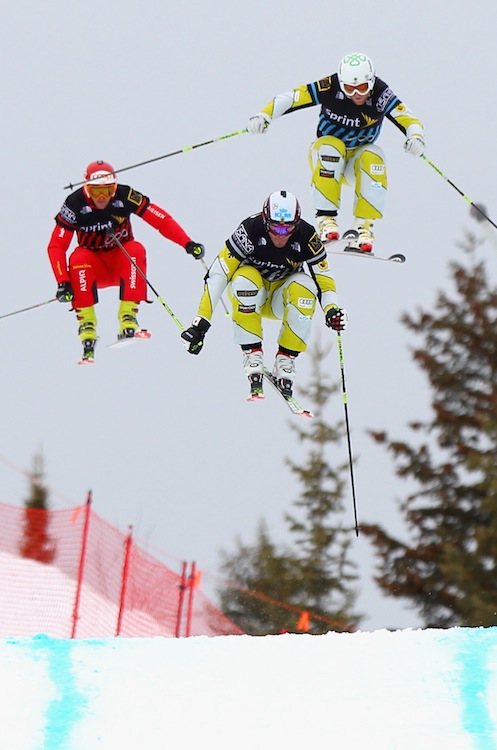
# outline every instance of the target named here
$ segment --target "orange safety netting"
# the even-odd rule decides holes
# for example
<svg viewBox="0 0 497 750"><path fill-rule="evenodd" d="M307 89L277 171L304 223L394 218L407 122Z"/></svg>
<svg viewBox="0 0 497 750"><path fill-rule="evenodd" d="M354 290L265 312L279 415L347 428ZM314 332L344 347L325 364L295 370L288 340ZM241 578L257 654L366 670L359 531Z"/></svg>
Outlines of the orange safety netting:
<svg viewBox="0 0 497 750"><path fill-rule="evenodd" d="M116 636L135 637L241 634L241 630L226 618L195 585L193 571L188 576L185 563L180 574L175 573L136 545L132 539L104 521L93 512L89 504L69 510L48 511L13 507L0 503L0 637L17 636L31 636L42 633L54 637L99 638Z"/></svg>

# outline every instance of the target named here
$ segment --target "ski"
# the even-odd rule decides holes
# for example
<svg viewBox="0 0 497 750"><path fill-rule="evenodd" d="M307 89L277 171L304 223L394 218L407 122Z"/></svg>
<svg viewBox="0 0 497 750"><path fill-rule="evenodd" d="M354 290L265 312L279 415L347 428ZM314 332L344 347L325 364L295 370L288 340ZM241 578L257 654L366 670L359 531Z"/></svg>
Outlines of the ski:
<svg viewBox="0 0 497 750"><path fill-rule="evenodd" d="M151 333L144 329L140 329L135 332L134 336L130 337L118 337L117 340L107 345L109 349L110 348L117 348L122 347L134 342L138 341L149 340L151 337Z"/></svg>
<svg viewBox="0 0 497 750"><path fill-rule="evenodd" d="M337 240L332 240L323 242L329 254L352 256L387 262L405 263L406 259L405 254L397 253L387 257L383 256L377 256L372 253L365 252L365 253L355 249L349 248L349 243L355 237L350 229L347 237ZM356 231L354 235L358 235Z"/></svg>
<svg viewBox="0 0 497 750"><path fill-rule="evenodd" d="M402 254L398 253L387 257L385 256L376 256L376 255L355 250L349 250L348 251L346 247L343 251L328 250L329 254L345 256L368 258L371 260L374 260L386 262L391 262L403 264L406 260L406 257Z"/></svg>
<svg viewBox="0 0 497 750"><path fill-rule="evenodd" d="M247 397L246 399L248 402L265 400L265 398L264 394L254 393L250 393Z"/></svg>
<svg viewBox="0 0 497 750"><path fill-rule="evenodd" d="M266 368L264 368L263 373L265 380L271 384L271 385L277 392L285 402L292 413L298 416L313 418L314 414L310 411L303 408L293 396L288 396L283 393L278 386L275 376Z"/></svg>
<svg viewBox="0 0 497 750"><path fill-rule="evenodd" d="M350 243L351 239L353 239L350 235L349 237L336 240L322 240L322 244L323 244L329 253L332 246L336 250L342 248L341 252L343 252Z"/></svg>
<svg viewBox="0 0 497 750"><path fill-rule="evenodd" d="M338 240L332 240L323 242L329 254L353 256L367 258L380 261L387 262L405 263L406 259L405 254L397 253L387 257L383 256L377 256L372 253L366 252L364 253L359 250L355 249L349 247L349 243L358 237L357 231L353 230L349 230L344 237Z"/></svg>

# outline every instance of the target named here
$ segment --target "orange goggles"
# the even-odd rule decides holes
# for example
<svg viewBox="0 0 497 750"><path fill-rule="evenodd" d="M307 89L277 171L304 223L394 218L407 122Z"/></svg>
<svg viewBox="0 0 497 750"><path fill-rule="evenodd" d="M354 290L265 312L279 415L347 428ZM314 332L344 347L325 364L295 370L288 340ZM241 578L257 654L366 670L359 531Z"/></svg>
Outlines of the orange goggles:
<svg viewBox="0 0 497 750"><path fill-rule="evenodd" d="M370 86L368 82L358 84L348 84L344 83L342 84L344 92L349 96L353 96L355 92L361 95L367 94L370 90Z"/></svg>
<svg viewBox="0 0 497 750"><path fill-rule="evenodd" d="M87 184L87 189L89 196L93 199L97 199L101 197L110 198L114 196L116 189L116 184L102 185L97 185Z"/></svg>

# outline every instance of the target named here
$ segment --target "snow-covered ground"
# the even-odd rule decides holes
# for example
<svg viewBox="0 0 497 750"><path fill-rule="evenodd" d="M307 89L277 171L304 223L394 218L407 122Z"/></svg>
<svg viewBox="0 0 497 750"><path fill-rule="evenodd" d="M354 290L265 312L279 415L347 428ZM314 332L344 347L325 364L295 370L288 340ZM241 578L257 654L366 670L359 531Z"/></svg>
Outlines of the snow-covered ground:
<svg viewBox="0 0 497 750"><path fill-rule="evenodd" d="M388 750L495 750L497 746L497 628L463 629L358 632L353 634L200 637L185 639L166 638L81 640L52 639L45 636L0 639L0 749L10 750L162 750L166 748L236 750L303 750L309 748Z"/></svg>

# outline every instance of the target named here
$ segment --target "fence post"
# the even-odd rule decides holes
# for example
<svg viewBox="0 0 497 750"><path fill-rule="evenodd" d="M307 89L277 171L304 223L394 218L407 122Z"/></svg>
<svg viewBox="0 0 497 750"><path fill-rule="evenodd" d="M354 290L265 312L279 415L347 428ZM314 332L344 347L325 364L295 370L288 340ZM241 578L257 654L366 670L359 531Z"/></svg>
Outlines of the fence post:
<svg viewBox="0 0 497 750"><path fill-rule="evenodd" d="M120 595L118 617L116 627L116 637L121 634L121 626L125 603L126 592L129 573L129 568L130 554L132 542L132 526L130 526L128 534L125 541L121 588Z"/></svg>
<svg viewBox="0 0 497 750"><path fill-rule="evenodd" d="M187 613L186 636L188 638L191 634L191 627L193 607L193 602L195 585L196 571L196 562L191 562L190 576L188 581L189 589L188 608Z"/></svg>
<svg viewBox="0 0 497 750"><path fill-rule="evenodd" d="M92 498L92 492L90 489L87 497L85 518L84 525L81 548L81 553L78 572L76 593L73 610L71 636L72 640L76 637L77 625L79 617L79 609L83 579L88 535L89 531L90 514Z"/></svg>
<svg viewBox="0 0 497 750"><path fill-rule="evenodd" d="M187 586L186 573L187 563L183 561L182 566L181 581L179 585L178 605L176 626L175 637L179 638L181 634L181 626L182 614L185 592Z"/></svg>

